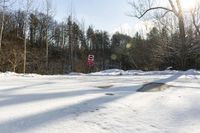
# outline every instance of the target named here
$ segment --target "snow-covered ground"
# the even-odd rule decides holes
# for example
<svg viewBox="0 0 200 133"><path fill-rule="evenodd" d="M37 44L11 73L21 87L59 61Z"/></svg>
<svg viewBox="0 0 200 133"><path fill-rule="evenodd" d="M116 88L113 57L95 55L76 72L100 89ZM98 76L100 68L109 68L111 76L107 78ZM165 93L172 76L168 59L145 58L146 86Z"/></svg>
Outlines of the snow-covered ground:
<svg viewBox="0 0 200 133"><path fill-rule="evenodd" d="M200 72L194 70L190 70L185 72L172 71L156 72L130 71L116 70L108 70L96 73L86 75L86 74L73 73L69 75L44 76L32 74L25 75L12 73L0 73L0 133L192 133L200 133ZM172 86L168 89L161 92L136 92L142 85L151 82L167 83Z"/></svg>

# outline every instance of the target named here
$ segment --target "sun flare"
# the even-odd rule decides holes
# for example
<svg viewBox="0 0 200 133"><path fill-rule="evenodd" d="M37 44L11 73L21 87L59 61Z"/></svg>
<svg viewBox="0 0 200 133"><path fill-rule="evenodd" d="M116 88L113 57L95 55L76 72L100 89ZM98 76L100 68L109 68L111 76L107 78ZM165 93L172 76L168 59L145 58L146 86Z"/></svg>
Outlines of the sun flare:
<svg viewBox="0 0 200 133"><path fill-rule="evenodd" d="M198 0L179 0L182 1L182 5L184 10L190 10L194 8Z"/></svg>

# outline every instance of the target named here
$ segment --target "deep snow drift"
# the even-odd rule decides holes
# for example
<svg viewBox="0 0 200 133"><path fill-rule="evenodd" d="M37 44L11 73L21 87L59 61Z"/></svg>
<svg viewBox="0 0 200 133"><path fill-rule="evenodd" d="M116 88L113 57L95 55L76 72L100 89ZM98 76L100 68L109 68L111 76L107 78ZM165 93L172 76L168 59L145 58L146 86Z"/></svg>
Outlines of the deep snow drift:
<svg viewBox="0 0 200 133"><path fill-rule="evenodd" d="M174 71L154 72L132 71L124 71L115 69L113 70L108 70L96 73L87 74L82 74L74 73L70 75L43 76L34 74L29 74L25 75L12 73L0 73L0 133L163 133L190 133L188 132L196 133L200 132L200 72L194 70L190 70L185 72ZM160 92L136 92L141 86L150 82L165 83L170 86L168 89Z"/></svg>

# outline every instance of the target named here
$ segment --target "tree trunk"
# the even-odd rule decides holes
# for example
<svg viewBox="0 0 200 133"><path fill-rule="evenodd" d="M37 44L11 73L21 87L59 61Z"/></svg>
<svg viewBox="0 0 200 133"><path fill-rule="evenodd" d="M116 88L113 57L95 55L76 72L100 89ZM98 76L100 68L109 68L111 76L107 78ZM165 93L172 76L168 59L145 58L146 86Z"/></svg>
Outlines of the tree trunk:
<svg viewBox="0 0 200 133"><path fill-rule="evenodd" d="M73 58L74 60L73 56L74 58L73 53L74 55L73 49L74 43L72 38L71 37L72 40L70 46L71 44L70 54L71 52L71 58L70 56L71 60L71 70L73 73L74 69L73 71L74 67L74 63ZM71 34L74 34L72 32L71 30Z"/></svg>
<svg viewBox="0 0 200 133"><path fill-rule="evenodd" d="M24 63L23 72L25 75L26 71L26 59L27 57L26 58L27 50L27 40L26 37L27 39L26 34L27 27L26 29L27 25L28 24L25 24L25 28L24 33L25 31L24 36ZM26 21L28 20L24 20ZM24 22L26 23L28 22Z"/></svg>
<svg viewBox="0 0 200 133"><path fill-rule="evenodd" d="M46 71L48 75L48 65L49 65L48 55L49 56L49 46L48 46L48 26L46 27ZM47 24L48 25L48 24Z"/></svg>
<svg viewBox="0 0 200 133"><path fill-rule="evenodd" d="M181 45L180 54L180 58L181 64L180 64L182 69L186 69L186 64L187 66L186 62L187 54L186 39L185 26L184 21L184 17L182 8L180 2L180 0L176 0L177 6L179 10L178 14L179 28L180 35Z"/></svg>
<svg viewBox="0 0 200 133"><path fill-rule="evenodd" d="M103 51L103 58L102 56L103 60L103 67L102 68L104 71L105 67L105 45L104 38L104 34L102 32L102 45L103 49L102 47Z"/></svg>
<svg viewBox="0 0 200 133"><path fill-rule="evenodd" d="M1 50L2 44L2 40L4 27L5 13L5 0L3 0L3 6L2 19L1 25L0 38L0 52Z"/></svg>
<svg viewBox="0 0 200 133"><path fill-rule="evenodd" d="M25 21L24 25L24 29L22 31L24 30L24 57L23 70L24 75L26 73L26 69L27 55L27 35L28 21L28 16L29 12L32 2L32 0L27 0L26 3L26 7L25 18L24 23Z"/></svg>
<svg viewBox="0 0 200 133"><path fill-rule="evenodd" d="M179 28L180 34L181 44L180 55L181 63L181 67L182 69L186 69L187 51L186 43L186 39L185 35L186 37L185 31L183 18L181 18L183 17L179 18Z"/></svg>
<svg viewBox="0 0 200 133"><path fill-rule="evenodd" d="M46 0L46 22L45 26L46 30L46 41L45 39L46 47L46 72L48 75L49 67L49 45L48 40L49 26L50 19L49 18L51 14L50 15L51 11L51 4L49 0Z"/></svg>

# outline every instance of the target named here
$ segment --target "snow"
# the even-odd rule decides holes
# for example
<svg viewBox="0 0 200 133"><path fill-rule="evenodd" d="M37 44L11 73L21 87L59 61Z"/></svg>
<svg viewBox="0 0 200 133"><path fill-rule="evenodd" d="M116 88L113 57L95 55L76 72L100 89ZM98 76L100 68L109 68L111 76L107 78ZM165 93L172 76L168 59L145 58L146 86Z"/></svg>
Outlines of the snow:
<svg viewBox="0 0 200 133"><path fill-rule="evenodd" d="M200 73L200 72L192 69L187 71L177 71L175 70L171 71L173 70L157 71L150 71L146 72L139 70L130 70L126 71L118 69L108 69L110 70L106 70L99 72L97 72L89 74L89 75L100 76L112 76L127 75L166 75L179 74L194 75L199 75Z"/></svg>
<svg viewBox="0 0 200 133"><path fill-rule="evenodd" d="M73 133L77 133L81 132L88 133L173 133L186 133L191 132L196 133L200 132L200 72L195 70L181 71L157 71L147 72L132 70L126 71L115 69L90 74L72 73L69 75L56 75L52 76L32 74L18 74L9 72L0 74L0 133ZM149 93L135 92L143 85L152 82L158 82L165 83L171 86L171 87L164 91L158 92L147 92ZM112 95L105 95L107 94L114 94Z"/></svg>

